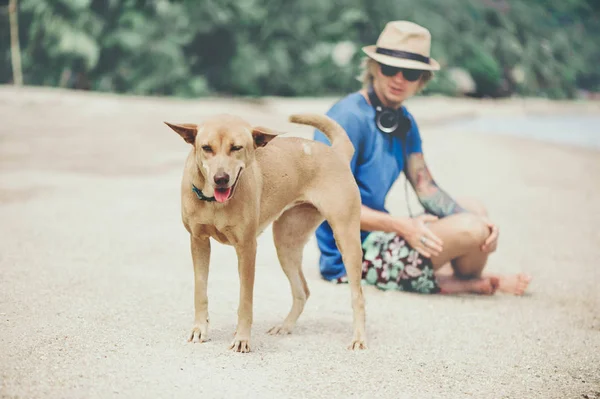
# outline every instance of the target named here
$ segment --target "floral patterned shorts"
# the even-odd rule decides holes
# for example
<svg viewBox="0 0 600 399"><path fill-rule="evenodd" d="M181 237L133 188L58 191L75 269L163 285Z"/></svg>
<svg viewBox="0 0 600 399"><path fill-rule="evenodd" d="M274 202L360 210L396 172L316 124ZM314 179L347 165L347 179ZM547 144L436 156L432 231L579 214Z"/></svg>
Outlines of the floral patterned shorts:
<svg viewBox="0 0 600 399"><path fill-rule="evenodd" d="M435 278L433 267L430 259L424 257L414 249L401 237L394 233L372 232L367 236L362 245L363 251L362 278L364 283L373 285L382 290L395 290L415 292L427 294L440 293L440 288ZM336 281L340 283L348 282L345 276Z"/></svg>

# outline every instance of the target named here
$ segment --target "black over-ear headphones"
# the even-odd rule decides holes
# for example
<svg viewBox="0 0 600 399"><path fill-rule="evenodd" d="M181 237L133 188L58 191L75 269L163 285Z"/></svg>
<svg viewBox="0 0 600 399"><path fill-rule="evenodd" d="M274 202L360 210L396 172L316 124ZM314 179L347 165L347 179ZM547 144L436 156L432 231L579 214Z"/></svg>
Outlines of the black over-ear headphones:
<svg viewBox="0 0 600 399"><path fill-rule="evenodd" d="M372 86L370 86L368 92L369 99L376 112L375 121L377 127L381 132L395 136L405 140L408 132L409 132L412 126L410 119L404 115L401 109L394 109L383 106Z"/></svg>

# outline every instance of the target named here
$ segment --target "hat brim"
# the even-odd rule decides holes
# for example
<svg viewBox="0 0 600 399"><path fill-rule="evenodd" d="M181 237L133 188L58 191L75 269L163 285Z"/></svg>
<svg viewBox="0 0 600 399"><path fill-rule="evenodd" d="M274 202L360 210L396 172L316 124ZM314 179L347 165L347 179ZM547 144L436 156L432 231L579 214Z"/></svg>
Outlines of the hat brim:
<svg viewBox="0 0 600 399"><path fill-rule="evenodd" d="M424 70L435 71L440 69L440 65L435 59L431 58L429 60L429 64L419 61L408 59L395 57L376 53L376 45L362 47L362 51L369 57L380 63L396 67L400 67L410 69Z"/></svg>

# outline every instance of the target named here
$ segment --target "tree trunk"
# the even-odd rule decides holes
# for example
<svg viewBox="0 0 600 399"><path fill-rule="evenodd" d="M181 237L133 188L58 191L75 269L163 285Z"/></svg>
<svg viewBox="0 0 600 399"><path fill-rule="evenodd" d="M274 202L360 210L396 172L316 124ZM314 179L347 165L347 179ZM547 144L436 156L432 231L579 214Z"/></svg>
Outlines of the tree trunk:
<svg viewBox="0 0 600 399"><path fill-rule="evenodd" d="M13 75L13 83L18 86L22 86L23 82L21 62L21 56L19 40L18 17L18 13L17 0L9 0L9 14L10 24L11 46L11 55Z"/></svg>

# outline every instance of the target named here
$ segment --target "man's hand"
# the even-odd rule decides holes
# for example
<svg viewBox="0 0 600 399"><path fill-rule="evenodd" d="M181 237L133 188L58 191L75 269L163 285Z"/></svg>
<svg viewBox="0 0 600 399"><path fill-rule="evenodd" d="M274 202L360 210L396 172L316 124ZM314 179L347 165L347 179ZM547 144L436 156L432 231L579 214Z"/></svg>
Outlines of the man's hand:
<svg viewBox="0 0 600 399"><path fill-rule="evenodd" d="M487 218L483 216L483 219L490 231L490 234L483 245L481 246L481 250L486 253L491 253L496 250L499 236L499 229L497 225L496 225Z"/></svg>
<svg viewBox="0 0 600 399"><path fill-rule="evenodd" d="M438 218L432 215L425 214L414 218L402 219L400 228L396 232L404 238L412 248L416 250L425 257L438 256L443 248L443 241L427 227L426 223L436 221Z"/></svg>

